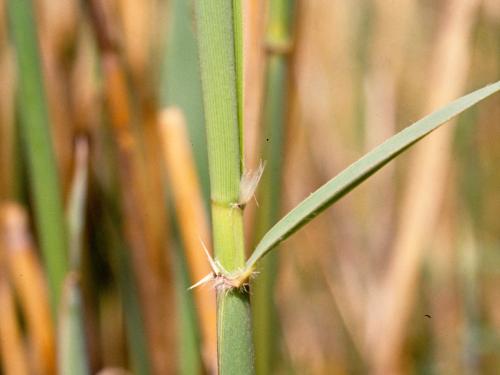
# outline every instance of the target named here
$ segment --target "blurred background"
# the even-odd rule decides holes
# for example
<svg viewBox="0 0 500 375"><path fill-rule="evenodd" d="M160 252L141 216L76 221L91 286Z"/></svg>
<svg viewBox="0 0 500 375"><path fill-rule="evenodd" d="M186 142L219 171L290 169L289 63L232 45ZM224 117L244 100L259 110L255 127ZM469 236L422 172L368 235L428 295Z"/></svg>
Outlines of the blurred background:
<svg viewBox="0 0 500 375"><path fill-rule="evenodd" d="M202 104L192 0L0 0L0 365L2 374L199 374L216 372L215 311L214 291L208 285L188 292L187 288L210 272L200 241L210 249L209 188ZM262 265L252 290L258 374L500 374L500 168L500 97L496 95L470 110L398 158L287 241ZM277 1L244 0L245 164L250 171L263 159L268 165L256 197L245 212L249 253L265 229L314 190L379 143L427 113L464 94L500 78L500 2L496 0L310 0L282 1L285 17L273 17L268 7Z"/></svg>

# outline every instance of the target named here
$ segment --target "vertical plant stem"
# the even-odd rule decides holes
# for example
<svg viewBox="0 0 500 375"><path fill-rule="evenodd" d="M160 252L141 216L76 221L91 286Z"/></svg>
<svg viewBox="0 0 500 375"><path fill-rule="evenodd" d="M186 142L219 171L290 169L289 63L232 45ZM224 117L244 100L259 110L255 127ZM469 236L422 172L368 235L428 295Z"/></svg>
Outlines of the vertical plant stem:
<svg viewBox="0 0 500 375"><path fill-rule="evenodd" d="M50 292L52 310L53 314L57 309L64 277L67 269L66 254L66 240L65 225L57 167L53 151L50 131L49 118L43 84L40 56L38 46L35 20L33 14L33 2L26 0L9 0L7 8L11 34L15 45L18 71L18 94L19 110L21 117L21 133L24 140L25 151L27 155L35 213L35 222L40 244L47 270Z"/></svg>
<svg viewBox="0 0 500 375"><path fill-rule="evenodd" d="M68 204L67 215L70 256L70 271L66 278L58 318L58 369L60 375L79 375L90 374L83 317L82 294L80 284L81 261L83 248L83 233L85 226L85 219L88 178L88 156L89 152L87 140L83 136L75 141L75 164Z"/></svg>
<svg viewBox="0 0 500 375"><path fill-rule="evenodd" d="M221 266L230 274L244 267L243 215L241 208L233 206L239 201L241 171L240 136L238 117L237 79L234 47L233 0L198 0L195 4L199 52L206 125L212 208L213 239L215 255ZM249 296L246 291L237 289L229 290L219 287L217 291L218 353L219 373L224 374L254 374L252 334L251 330Z"/></svg>
<svg viewBox="0 0 500 375"><path fill-rule="evenodd" d="M179 349L178 354L178 375L203 374L203 364L202 360L200 339L204 339L200 335L201 330L198 323L198 318L194 299L188 289L192 284L190 279L186 261L182 255L182 249L179 247L176 252L177 253L174 259L175 265L174 270L176 286L178 313L179 318L177 333ZM206 374L212 374L208 370Z"/></svg>
<svg viewBox="0 0 500 375"><path fill-rule="evenodd" d="M269 23L266 35L266 42L269 54L268 61L263 123L264 129L263 153L267 168L261 181L259 199L260 207L258 211L256 227L256 238L261 238L272 225L279 219L280 207L282 168L282 158L284 146L284 130L286 119L287 65L286 55L290 44L290 24L293 1L289 0L272 0L270 4ZM273 373L273 365L275 356L276 336L275 326L276 316L274 305L274 287L278 264L278 253L273 253L261 263L260 275L254 284L253 294L254 340L256 347L256 374L266 374Z"/></svg>
<svg viewBox="0 0 500 375"><path fill-rule="evenodd" d="M240 163L243 171L244 165L244 139L243 135L244 123L243 113L244 103L244 81L243 77L244 73L243 69L244 65L243 52L243 0L233 0L233 19L234 41L234 48L236 71L237 94L238 106L239 143L241 159Z"/></svg>
<svg viewBox="0 0 500 375"><path fill-rule="evenodd" d="M14 76L15 69L14 62L12 58L13 53L12 48L0 48L0 70L2 73L2 83L0 87L0 175L3 176L0 185L0 200L12 199L16 191L16 164L14 161L17 150L15 146L16 133L14 120L15 108L14 106L15 102L15 74ZM0 45L1 44L7 45L7 41L0 36ZM0 26L0 35L2 34L2 26Z"/></svg>
<svg viewBox="0 0 500 375"><path fill-rule="evenodd" d="M19 298L20 309L26 321L27 330L32 350L33 366L36 374L48 375L56 373L56 349L53 320L51 314L47 285L43 269L36 255L28 225L28 217L23 207L13 203L8 203L1 206L0 219L0 235L1 241L0 246L4 249L9 272L9 280Z"/></svg>
<svg viewBox="0 0 500 375"><path fill-rule="evenodd" d="M60 375L86 375L90 373L85 344L85 334L83 324L83 320L81 294L77 272L70 272L66 279L62 299L58 331L59 352L58 365L58 370Z"/></svg>
<svg viewBox="0 0 500 375"><path fill-rule="evenodd" d="M191 281L188 287L201 279L211 272L210 267L205 258L200 257L200 240L205 244L209 244L209 226L200 186L196 173L196 168L189 141L184 116L181 110L176 108L168 108L161 111L160 122L161 137L163 142L164 160L171 189L181 238L183 243L184 253ZM193 292L200 324L200 335L202 339L202 350L206 368L210 374L217 374L216 304L214 291L208 288L195 288ZM182 292L187 293L186 288Z"/></svg>

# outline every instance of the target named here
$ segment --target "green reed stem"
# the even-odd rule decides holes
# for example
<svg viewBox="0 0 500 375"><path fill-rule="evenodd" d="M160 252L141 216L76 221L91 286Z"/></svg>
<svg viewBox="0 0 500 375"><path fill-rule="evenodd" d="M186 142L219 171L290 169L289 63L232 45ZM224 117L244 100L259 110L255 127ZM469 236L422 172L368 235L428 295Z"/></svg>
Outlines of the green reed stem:
<svg viewBox="0 0 500 375"><path fill-rule="evenodd" d="M70 272L66 277L61 306L58 318L58 367L60 375L81 375L90 374L85 336L81 286L80 288L81 261L83 250L83 238L85 225L88 178L88 164L89 152L87 138L81 137L76 140L75 147L75 166L66 213L68 226L69 246L69 256Z"/></svg>
<svg viewBox="0 0 500 375"><path fill-rule="evenodd" d="M245 266L242 209L233 206L238 202L241 173L240 131L238 117L238 100L237 67L235 56L235 48L233 0L196 0L195 5L196 21L206 124L212 208L212 223L215 257L229 274ZM220 287L217 295L218 345L219 374L253 374L254 370L249 297L248 293L239 289L227 291Z"/></svg>
<svg viewBox="0 0 500 375"><path fill-rule="evenodd" d="M243 49L243 0L233 0L233 19L234 41L235 60L236 68L237 95L238 103L238 113L239 135L239 140L242 171L244 166L244 136L243 138L244 120L243 116L244 110L244 72Z"/></svg>
<svg viewBox="0 0 500 375"><path fill-rule="evenodd" d="M266 87L264 103L263 125L264 129L263 150L263 157L266 162L266 168L259 187L259 207L256 225L255 238L261 238L279 218L280 213L282 166L284 147L284 136L286 117L287 77L288 73L287 60L287 53L290 47L290 26L293 1L287 0L271 0L270 5L269 22L266 35L266 42L269 54L267 65ZM277 319L274 301L274 292L275 280L278 269L278 253L274 253L264 259L259 267L259 276L255 281L253 287L253 296L254 340L256 348L256 373L261 375L273 373L273 366L276 362L276 345L278 333L275 328Z"/></svg>
<svg viewBox="0 0 500 375"><path fill-rule="evenodd" d="M49 118L43 84L40 53L38 47L36 24L33 12L33 2L28 0L9 0L7 8L11 34L15 46L18 71L18 99L22 137L29 167L29 175L35 215L35 224L47 271L53 313L56 313L62 289L63 280L68 267L66 250L67 242L62 201L57 168L51 140Z"/></svg>
<svg viewBox="0 0 500 375"><path fill-rule="evenodd" d="M85 340L85 334L83 322L82 303L82 297L78 277L78 273L74 272L69 274L66 280L65 289L62 299L62 307L59 314L58 331L58 363L59 375L86 375L90 374L88 359Z"/></svg>

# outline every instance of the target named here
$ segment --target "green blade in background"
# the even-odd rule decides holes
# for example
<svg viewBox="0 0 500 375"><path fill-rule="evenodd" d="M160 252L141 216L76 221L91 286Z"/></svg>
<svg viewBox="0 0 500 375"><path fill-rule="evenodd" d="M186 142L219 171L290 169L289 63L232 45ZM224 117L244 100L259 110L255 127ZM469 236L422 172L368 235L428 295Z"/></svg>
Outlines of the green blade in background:
<svg viewBox="0 0 500 375"><path fill-rule="evenodd" d="M500 90L500 81L480 89L454 101L425 117L393 136L344 170L305 199L272 227L263 237L246 263L247 270L253 268L257 261L277 245L303 226L312 219L369 177L402 152L452 118L486 98Z"/></svg>
<svg viewBox="0 0 500 375"><path fill-rule="evenodd" d="M255 226L255 242L264 235L279 218L281 205L282 189L282 170L287 112L287 103L288 53L291 42L291 31L294 0L271 0L268 5L269 9L268 24L265 38L268 51L267 68L263 114L263 123L262 152L263 158L266 162L266 168L260 182L258 198L259 204ZM278 272L278 251L265 258L259 268L259 276L252 285L252 311L253 315L256 368L257 375L263 375L273 373L279 368L279 345L280 337L278 319L274 300L275 282Z"/></svg>
<svg viewBox="0 0 500 375"><path fill-rule="evenodd" d="M47 271L52 310L55 316L59 302L63 281L68 267L66 250L67 242L61 192L57 167L54 154L50 132L49 117L43 85L40 54L38 46L36 24L33 12L34 2L27 0L8 0L7 7L10 30L16 53L16 64L18 71L18 106L21 119L21 132L24 150L27 156L29 171L30 187L33 198L35 217L35 225Z"/></svg>
<svg viewBox="0 0 500 375"><path fill-rule="evenodd" d="M172 0L169 5L169 26L162 70L162 77L160 85L160 100L163 107L175 106L181 108L186 117L187 126L205 202L209 202L209 183L207 157L201 85L199 74L197 46L194 31L194 24L192 16L192 2L183 0ZM180 374L198 374L202 366L199 329L196 318L196 313L192 296L187 290L190 285L183 252L178 251L174 259L175 265L175 286L178 299L179 313L178 335L179 339L179 358L178 368Z"/></svg>
<svg viewBox="0 0 500 375"><path fill-rule="evenodd" d="M201 85L199 72L197 46L194 31L194 22L192 16L192 2L183 0L171 0L169 11L169 27L162 71L162 77L160 85L160 99L162 107L171 106L176 106L181 108L186 117L189 134L202 187L205 201L209 202L209 184L207 156Z"/></svg>

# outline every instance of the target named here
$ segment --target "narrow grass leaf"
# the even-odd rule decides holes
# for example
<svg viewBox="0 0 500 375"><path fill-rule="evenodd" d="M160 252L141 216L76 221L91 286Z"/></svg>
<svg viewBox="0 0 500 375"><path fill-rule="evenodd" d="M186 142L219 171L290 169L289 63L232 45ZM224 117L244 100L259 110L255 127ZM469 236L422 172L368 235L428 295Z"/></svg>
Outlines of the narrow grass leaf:
<svg viewBox="0 0 500 375"><path fill-rule="evenodd" d="M30 188L33 198L36 228L47 272L53 312L56 311L64 277L67 269L66 252L66 235L62 201L57 168L50 132L50 125L42 74L41 61L37 39L37 34L35 18L33 12L34 3L26 0L9 0L7 4L8 16L12 38L16 53L18 76L18 103L21 120L20 127L29 167Z"/></svg>
<svg viewBox="0 0 500 375"><path fill-rule="evenodd" d="M401 153L440 126L467 109L500 90L500 81L480 89L454 101L416 122L402 131L390 138L344 170L309 196L272 227L263 237L246 263L247 269L253 268L257 261L277 245L303 226L324 210L337 201Z"/></svg>

